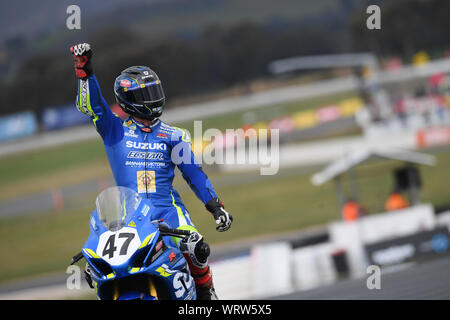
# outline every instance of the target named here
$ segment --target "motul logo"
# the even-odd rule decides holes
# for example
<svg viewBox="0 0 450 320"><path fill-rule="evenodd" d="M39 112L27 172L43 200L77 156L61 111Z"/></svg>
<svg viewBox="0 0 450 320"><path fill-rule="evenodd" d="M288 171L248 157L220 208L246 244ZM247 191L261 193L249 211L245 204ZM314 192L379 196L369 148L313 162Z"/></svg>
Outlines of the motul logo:
<svg viewBox="0 0 450 320"><path fill-rule="evenodd" d="M121 79L120 86L125 87L131 87L131 82L129 80L123 79L122 81Z"/></svg>

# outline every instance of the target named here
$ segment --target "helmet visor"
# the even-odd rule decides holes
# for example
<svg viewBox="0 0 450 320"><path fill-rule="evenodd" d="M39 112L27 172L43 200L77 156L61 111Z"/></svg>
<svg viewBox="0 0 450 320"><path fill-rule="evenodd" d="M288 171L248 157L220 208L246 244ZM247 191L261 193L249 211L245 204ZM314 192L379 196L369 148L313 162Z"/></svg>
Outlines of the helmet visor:
<svg viewBox="0 0 450 320"><path fill-rule="evenodd" d="M160 81L156 80L154 81L142 84L137 88L127 89L129 88L124 88L123 97L128 101L132 103L142 104L156 102L161 100L165 98Z"/></svg>

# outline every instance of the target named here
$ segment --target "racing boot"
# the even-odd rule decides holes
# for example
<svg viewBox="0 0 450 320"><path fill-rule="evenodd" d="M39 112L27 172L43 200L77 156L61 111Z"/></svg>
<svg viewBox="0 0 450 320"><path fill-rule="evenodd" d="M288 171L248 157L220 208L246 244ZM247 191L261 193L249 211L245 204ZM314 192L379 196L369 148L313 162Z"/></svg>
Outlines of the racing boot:
<svg viewBox="0 0 450 320"><path fill-rule="evenodd" d="M198 232L194 232L187 236L180 241L180 249L188 263L190 271L196 285L197 297L198 300L218 300L213 284L212 273L208 261L208 257L210 254L210 249L208 244L203 241L203 238Z"/></svg>

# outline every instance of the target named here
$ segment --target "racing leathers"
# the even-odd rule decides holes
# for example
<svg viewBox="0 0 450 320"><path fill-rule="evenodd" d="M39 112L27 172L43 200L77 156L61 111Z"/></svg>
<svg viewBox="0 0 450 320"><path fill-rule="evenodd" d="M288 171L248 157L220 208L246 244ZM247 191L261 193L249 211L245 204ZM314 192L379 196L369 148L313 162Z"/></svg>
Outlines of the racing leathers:
<svg viewBox="0 0 450 320"><path fill-rule="evenodd" d="M130 117L124 121L113 113L102 96L96 77L92 74L84 80L79 79L78 93L76 100L77 108L92 118L95 128L102 138L116 184L133 189L143 197L149 199L154 208L152 219L162 219L172 227L197 232L183 203L179 194L172 185L176 165L181 172L183 177L197 196L205 205L214 202L217 196L209 180L200 165L196 163L190 144L190 138L187 132L179 128L171 126L156 118L151 125L147 127ZM191 259L187 258L191 272L197 285L211 288L212 282L211 274L207 260L193 265Z"/></svg>

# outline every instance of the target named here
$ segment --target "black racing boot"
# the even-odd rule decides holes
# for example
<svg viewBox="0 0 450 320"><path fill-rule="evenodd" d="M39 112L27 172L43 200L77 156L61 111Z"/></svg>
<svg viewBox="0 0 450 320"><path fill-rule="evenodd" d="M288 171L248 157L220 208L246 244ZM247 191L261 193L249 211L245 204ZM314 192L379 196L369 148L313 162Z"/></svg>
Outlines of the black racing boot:
<svg viewBox="0 0 450 320"><path fill-rule="evenodd" d="M197 300L219 300L214 288L214 286L213 286L209 288L207 287L201 287L197 289Z"/></svg>

